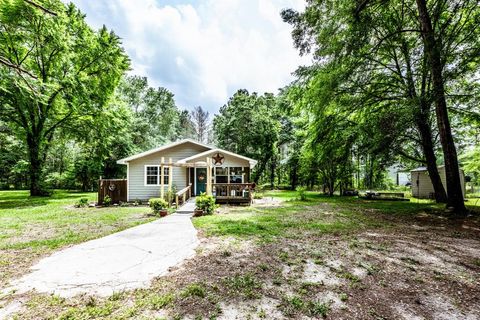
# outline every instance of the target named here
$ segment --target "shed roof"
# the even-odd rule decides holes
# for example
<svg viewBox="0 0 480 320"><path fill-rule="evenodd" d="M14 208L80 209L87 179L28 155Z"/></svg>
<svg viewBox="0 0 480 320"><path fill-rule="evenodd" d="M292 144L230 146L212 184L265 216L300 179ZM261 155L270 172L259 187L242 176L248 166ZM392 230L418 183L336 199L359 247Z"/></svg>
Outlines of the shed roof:
<svg viewBox="0 0 480 320"><path fill-rule="evenodd" d="M411 172L420 172L427 171L427 167L423 166L419 167L416 168L411 170Z"/></svg>

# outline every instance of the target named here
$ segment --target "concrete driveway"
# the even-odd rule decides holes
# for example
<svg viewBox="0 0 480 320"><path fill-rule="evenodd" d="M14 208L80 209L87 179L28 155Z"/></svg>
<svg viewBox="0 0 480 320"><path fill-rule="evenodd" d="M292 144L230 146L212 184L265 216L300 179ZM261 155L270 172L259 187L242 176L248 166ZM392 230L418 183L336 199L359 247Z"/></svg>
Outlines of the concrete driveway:
<svg viewBox="0 0 480 320"><path fill-rule="evenodd" d="M35 289L40 292L53 293L66 297L82 293L95 294L103 296L108 296L114 292L148 286L153 278L165 274L169 268L196 254L194 250L198 244L197 232L192 224L190 215L182 214L174 214L164 218L98 239L86 242L60 251L42 260L32 268L33 272L15 281L12 287L20 293Z"/></svg>

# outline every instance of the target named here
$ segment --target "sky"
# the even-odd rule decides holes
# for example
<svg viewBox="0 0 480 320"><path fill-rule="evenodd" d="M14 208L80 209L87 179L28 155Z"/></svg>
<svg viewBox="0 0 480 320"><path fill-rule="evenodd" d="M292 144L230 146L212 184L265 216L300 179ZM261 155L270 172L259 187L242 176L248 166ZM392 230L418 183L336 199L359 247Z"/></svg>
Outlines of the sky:
<svg viewBox="0 0 480 320"><path fill-rule="evenodd" d="M96 30L104 24L122 38L123 45L132 61L131 74L148 77L150 85L155 87L162 86L174 93L177 105L187 110L199 105L208 110L211 114L218 111L238 89L246 89L252 92L275 92L293 80L292 72L300 65L308 64L308 58L299 56L298 51L294 49L291 34L291 26L283 22L279 12L286 7L301 10L305 7L302 0L104 0L70 0L86 14L87 23Z"/></svg>

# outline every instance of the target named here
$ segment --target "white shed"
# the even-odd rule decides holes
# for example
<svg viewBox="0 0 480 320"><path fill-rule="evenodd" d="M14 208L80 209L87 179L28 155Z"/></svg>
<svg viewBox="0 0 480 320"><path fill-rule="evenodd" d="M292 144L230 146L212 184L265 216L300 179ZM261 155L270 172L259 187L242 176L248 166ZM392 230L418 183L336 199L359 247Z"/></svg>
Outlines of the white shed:
<svg viewBox="0 0 480 320"><path fill-rule="evenodd" d="M426 199L434 199L434 189L426 167L419 167L411 171L412 197ZM446 179L445 167L441 165L438 169L439 173L442 183L448 195ZM464 171L461 169L459 169L461 183L463 195L465 195L465 182Z"/></svg>

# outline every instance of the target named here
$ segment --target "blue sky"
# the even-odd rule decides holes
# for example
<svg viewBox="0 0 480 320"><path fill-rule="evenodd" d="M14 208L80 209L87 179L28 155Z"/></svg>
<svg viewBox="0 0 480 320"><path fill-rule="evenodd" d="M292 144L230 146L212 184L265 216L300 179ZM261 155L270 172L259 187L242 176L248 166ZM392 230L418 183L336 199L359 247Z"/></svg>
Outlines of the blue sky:
<svg viewBox="0 0 480 320"><path fill-rule="evenodd" d="M132 74L147 76L151 86L164 86L174 93L177 104L182 108L191 109L199 104L212 113L217 111L237 89L244 88L250 91L263 92L275 92L293 79L291 74L299 65L308 64L308 58L299 57L298 53L293 47L290 34L291 28L281 20L279 13L284 8L292 8L300 10L304 7L303 0L203 0L197 1L167 0L72 0L86 14L88 23L93 27L98 28L105 24L108 28L113 30L122 38L123 44L132 61Z"/></svg>

